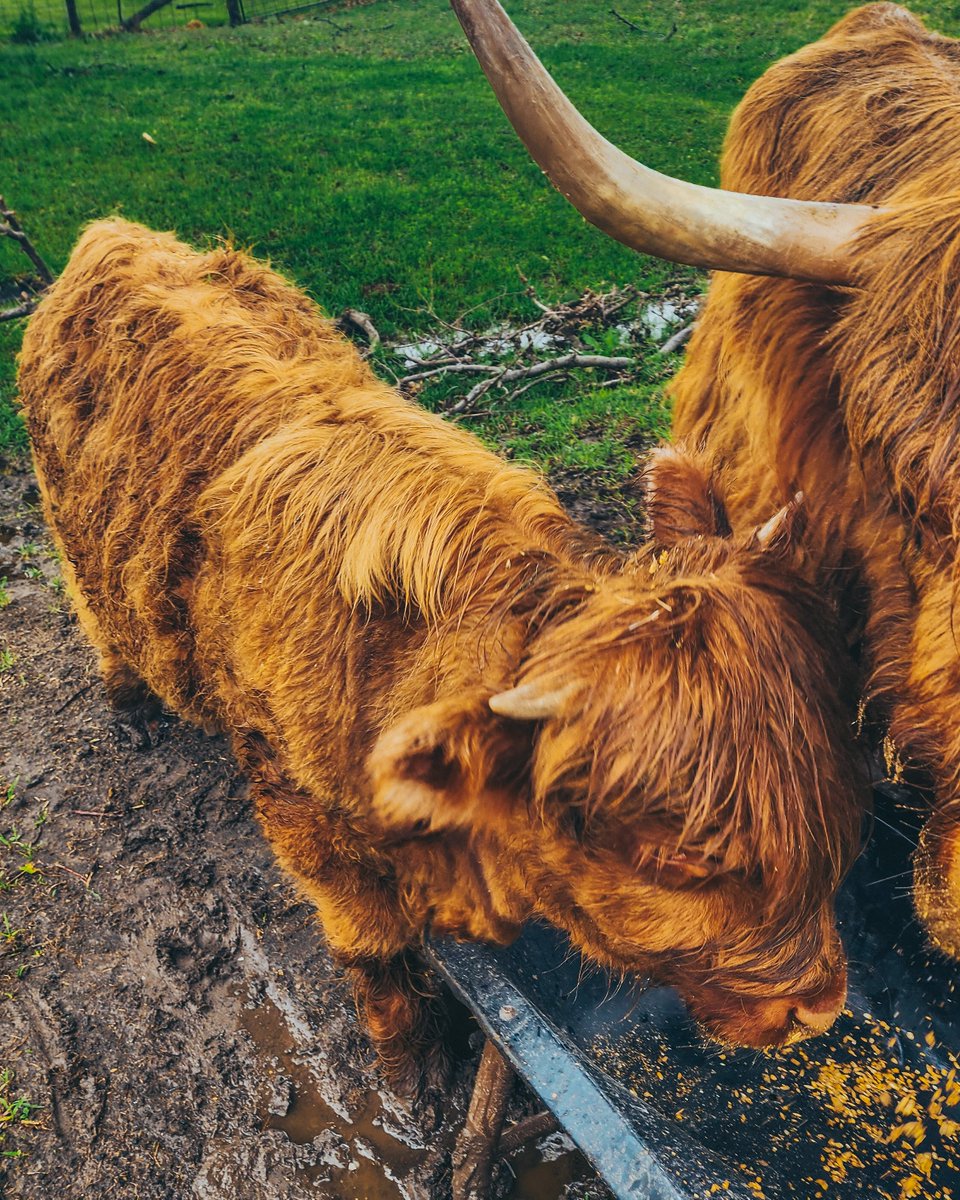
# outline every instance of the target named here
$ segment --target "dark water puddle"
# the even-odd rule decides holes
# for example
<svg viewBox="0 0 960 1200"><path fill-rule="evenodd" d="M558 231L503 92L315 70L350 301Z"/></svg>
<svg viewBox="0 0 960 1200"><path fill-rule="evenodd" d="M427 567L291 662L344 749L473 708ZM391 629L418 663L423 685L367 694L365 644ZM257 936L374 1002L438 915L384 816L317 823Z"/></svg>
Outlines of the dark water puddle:
<svg viewBox="0 0 960 1200"><path fill-rule="evenodd" d="M240 1022L267 1062L276 1061L279 1069L266 1077L275 1095L260 1104L264 1130L280 1130L294 1144L311 1148L299 1173L304 1180L324 1186L323 1195L345 1200L411 1200L424 1194L413 1182L428 1152L403 1138L404 1131L378 1092L368 1092L361 1110L352 1120L346 1119L324 1099L312 1070L294 1054L294 1041L283 1013L268 997L253 1009L242 1007ZM557 1132L530 1144L507 1161L513 1179L506 1200L560 1200L567 1185L594 1177L587 1163L564 1136ZM448 1126L436 1134L452 1146L457 1130Z"/></svg>
<svg viewBox="0 0 960 1200"><path fill-rule="evenodd" d="M374 1200L402 1200L410 1194L396 1175L407 1175L414 1171L425 1154L396 1137L383 1126L392 1122L378 1093L368 1092L364 1107L353 1120L346 1120L324 1099L312 1071L293 1054L293 1039L282 1011L268 998L253 1009L242 1009L241 1024L267 1060L274 1059L280 1066L283 1078L277 1081L281 1103L264 1107L283 1107L284 1091L289 1080L289 1100L284 1113L268 1112L263 1116L263 1128L279 1130L296 1145L311 1145L317 1156L312 1164L305 1160L301 1175L312 1182L341 1185L335 1194L349 1200L362 1196Z"/></svg>

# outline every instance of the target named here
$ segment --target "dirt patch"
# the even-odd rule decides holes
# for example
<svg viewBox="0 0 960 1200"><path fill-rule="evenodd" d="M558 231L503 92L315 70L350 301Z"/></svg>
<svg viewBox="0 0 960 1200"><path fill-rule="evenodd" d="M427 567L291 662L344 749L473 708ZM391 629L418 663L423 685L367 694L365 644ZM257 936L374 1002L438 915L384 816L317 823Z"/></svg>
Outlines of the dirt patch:
<svg viewBox="0 0 960 1200"><path fill-rule="evenodd" d="M312 912L277 869L254 821L244 786L224 741L170 720L160 745L146 752L131 749L111 719L93 659L60 592L57 566L39 518L31 475L8 464L0 479L0 714L0 1156L0 1195L13 1200L135 1200L298 1200L304 1198L440 1198L449 1196L449 1158L477 1060L478 1036L466 1043L443 1111L412 1111L379 1086L369 1043L358 1025L346 987L328 959ZM533 1198L605 1196L581 1158L553 1138L516 1159L517 1180L503 1169L500 1195ZM518 1093L516 1114L529 1103Z"/></svg>

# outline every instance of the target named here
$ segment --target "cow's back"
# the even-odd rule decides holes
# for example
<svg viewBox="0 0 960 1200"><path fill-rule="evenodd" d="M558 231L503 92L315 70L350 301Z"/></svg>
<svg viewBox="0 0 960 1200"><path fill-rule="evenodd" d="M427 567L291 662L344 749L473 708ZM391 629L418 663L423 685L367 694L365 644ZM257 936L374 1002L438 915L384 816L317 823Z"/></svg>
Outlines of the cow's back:
<svg viewBox="0 0 960 1200"><path fill-rule="evenodd" d="M310 399L366 382L367 370L307 299L274 274L226 247L200 256L170 236L115 219L87 229L64 271L29 324L20 361L20 390L48 520L85 603L103 629L104 635L168 703L188 713L196 688L186 596L201 552L195 518L196 501L207 483ZM290 372L292 359L303 363L302 371Z"/></svg>
<svg viewBox="0 0 960 1200"><path fill-rule="evenodd" d="M248 725L279 699L255 700L265 687L303 692L304 677L370 675L388 686L392 654L411 648L495 563L517 561L519 551L569 552L579 536L553 496L531 472L502 462L470 436L386 387L311 301L264 265L226 247L200 254L167 235L116 219L92 224L29 324L21 358L20 387L49 523L66 560L66 577L95 643L110 645L171 708L206 724ZM379 671L367 671L364 656L372 645L381 651ZM259 710L222 712L227 694L240 706ZM370 623L383 615L383 637L375 637ZM293 697L289 711L311 707ZM268 662L256 638L272 648Z"/></svg>
<svg viewBox="0 0 960 1200"><path fill-rule="evenodd" d="M872 246L856 260L865 263L863 288L843 291L797 281L717 273L683 367L674 383L674 436L705 447L711 458L726 464L729 501L734 521L753 520L802 489L811 516L809 537L818 565L836 579L859 558L882 559L889 578L898 577L903 525L889 498L899 490L895 460L898 425L926 419L865 385L864 365L884 358L884 347L902 343L890 324L911 324L910 307L924 288L933 295L942 282L920 265L924 257L923 231L906 232L916 243L916 273L902 278L892 297L889 277L874 285L874 264L887 256ZM728 190L813 200L883 204L898 212L939 195L945 211L960 210L960 43L929 32L896 4L875 4L852 12L823 38L772 66L750 89L733 116L724 149L721 181Z"/></svg>

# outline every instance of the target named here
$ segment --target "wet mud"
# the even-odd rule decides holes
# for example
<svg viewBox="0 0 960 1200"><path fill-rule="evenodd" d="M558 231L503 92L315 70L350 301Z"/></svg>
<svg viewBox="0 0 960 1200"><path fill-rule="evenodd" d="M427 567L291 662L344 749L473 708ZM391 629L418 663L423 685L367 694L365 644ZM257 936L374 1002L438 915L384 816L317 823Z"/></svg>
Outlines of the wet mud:
<svg viewBox="0 0 960 1200"><path fill-rule="evenodd" d="M13 1200L318 1200L443 1200L450 1195L450 1152L464 1114L482 1040L461 1012L462 1051L442 1105L411 1108L382 1087L346 985L327 956L313 913L279 871L253 819L245 787L224 742L170 719L158 747L140 752L129 745L109 714L94 661L60 592L58 565L44 534L31 475L10 463L0 465L0 794L0 1075L0 1105L22 1098L38 1107L0 1124L0 1196ZM495 1195L528 1200L607 1196L582 1159L559 1134L528 1147L500 1169ZM534 1111L531 1100L518 1085L511 1117Z"/></svg>

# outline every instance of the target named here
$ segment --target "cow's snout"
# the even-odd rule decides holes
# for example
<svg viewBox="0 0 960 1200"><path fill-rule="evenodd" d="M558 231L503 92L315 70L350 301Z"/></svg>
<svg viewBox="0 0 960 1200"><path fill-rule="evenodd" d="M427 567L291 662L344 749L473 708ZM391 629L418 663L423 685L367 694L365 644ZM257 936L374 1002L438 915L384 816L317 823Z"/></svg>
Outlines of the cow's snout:
<svg viewBox="0 0 960 1200"><path fill-rule="evenodd" d="M842 1010L846 999L846 972L842 969L828 986L811 993L782 997L750 1000L745 1006L745 1013L748 1019L746 1033L750 1033L750 1026L764 1040L762 1044L791 1043L826 1032L832 1026Z"/></svg>
<svg viewBox="0 0 960 1200"><path fill-rule="evenodd" d="M846 984L845 979L842 988L819 994L813 997L803 998L797 1003L793 1016L800 1026L809 1030L811 1035L825 1032L833 1025L843 1008L846 997Z"/></svg>
<svg viewBox="0 0 960 1200"><path fill-rule="evenodd" d="M790 1044L826 1032L840 1015L846 999L846 968L840 964L833 972L827 984L815 990L774 997L757 997L711 989L690 1005L694 1015L711 1035L728 1044L759 1048Z"/></svg>

